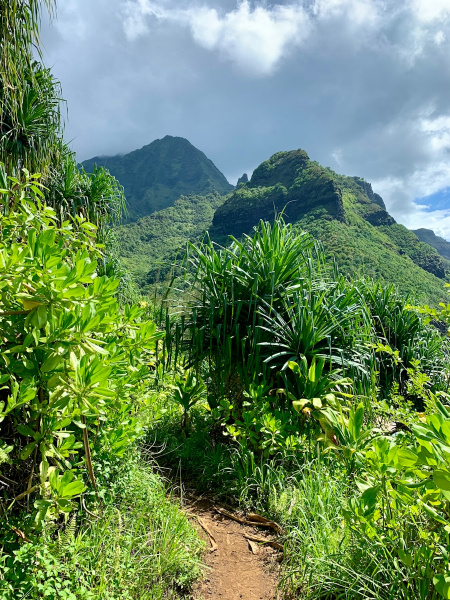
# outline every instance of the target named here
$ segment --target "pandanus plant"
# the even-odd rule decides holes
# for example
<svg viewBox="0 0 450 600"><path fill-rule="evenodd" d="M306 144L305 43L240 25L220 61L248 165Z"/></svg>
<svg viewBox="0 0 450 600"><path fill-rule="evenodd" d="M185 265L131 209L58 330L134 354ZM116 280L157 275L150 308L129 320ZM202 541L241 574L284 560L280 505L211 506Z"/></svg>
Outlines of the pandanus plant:
<svg viewBox="0 0 450 600"><path fill-rule="evenodd" d="M205 361L208 365L210 374L215 373L216 385L220 393L224 393L230 380L238 378L247 389L251 382L269 370L264 360L262 343L269 339L263 327L262 308L267 312L280 310L286 297L294 293L304 279L320 276L326 269L323 253L318 245L309 234L296 232L291 225L286 225L281 218L272 224L261 222L255 229L253 236L244 236L241 241L231 237L231 245L226 248L217 247L208 237L200 246L190 246L188 259L195 275L190 287L191 300L187 309L190 317L187 327L188 350L191 364L197 368Z"/></svg>
<svg viewBox="0 0 450 600"><path fill-rule="evenodd" d="M61 130L60 106L61 96L59 84L45 68L33 58L37 55L41 59L39 44L39 23L42 10L45 5L51 14L56 4L54 0L0 0L0 161L5 164L9 175L18 175L23 167L41 172L48 167L53 146Z"/></svg>

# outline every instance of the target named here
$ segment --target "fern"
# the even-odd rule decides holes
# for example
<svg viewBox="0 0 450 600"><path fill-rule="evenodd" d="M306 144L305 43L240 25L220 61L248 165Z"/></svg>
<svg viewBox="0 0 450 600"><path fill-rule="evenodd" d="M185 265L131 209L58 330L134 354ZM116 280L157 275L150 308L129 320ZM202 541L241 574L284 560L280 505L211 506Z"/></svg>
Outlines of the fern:
<svg viewBox="0 0 450 600"><path fill-rule="evenodd" d="M58 532L58 538L55 543L52 553L57 560L62 562L67 556L70 552L72 546L76 535L76 514L73 514L68 521L63 531Z"/></svg>

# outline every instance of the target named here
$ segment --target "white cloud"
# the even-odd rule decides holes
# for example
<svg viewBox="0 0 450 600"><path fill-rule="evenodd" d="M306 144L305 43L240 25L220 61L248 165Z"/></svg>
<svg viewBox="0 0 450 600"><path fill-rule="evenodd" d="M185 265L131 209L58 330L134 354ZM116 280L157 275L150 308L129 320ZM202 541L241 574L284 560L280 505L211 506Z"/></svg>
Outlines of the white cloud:
<svg viewBox="0 0 450 600"><path fill-rule="evenodd" d="M149 0L126 0L123 10L125 18L123 22L124 31L127 37L131 42L146 34L150 31L148 21L148 17L165 18L167 15L166 11L156 3Z"/></svg>
<svg viewBox="0 0 450 600"><path fill-rule="evenodd" d="M419 128L424 135L427 142L432 153L435 154L435 159L439 160L440 156L439 155L443 153L447 154L450 150L450 115L439 115L438 117L432 118L425 118L419 121Z"/></svg>
<svg viewBox="0 0 450 600"><path fill-rule="evenodd" d="M342 148L338 148L331 153L331 157L338 167L342 167L343 165L343 152Z"/></svg>
<svg viewBox="0 0 450 600"><path fill-rule="evenodd" d="M281 59L292 47L301 43L309 32L309 22L301 6L276 6L269 8L258 6L252 10L248 1L244 1L234 10L227 13L221 18L215 9L190 10L187 14L194 38L199 44L208 49L217 49L225 57L251 73L262 75L271 73Z"/></svg>
<svg viewBox="0 0 450 600"><path fill-rule="evenodd" d="M149 32L149 17L176 23L189 28L196 43L208 50L217 50L221 56L229 60L250 74L263 75L272 73L282 57L289 53L291 48L302 43L306 38L310 30L310 22L301 4L285 6L277 5L268 7L258 6L252 8L248 0L240 1L236 8L222 15L216 9L205 6L197 8L179 9L164 8L160 4L146 0L131 0L126 3L124 29L128 39L132 41Z"/></svg>
<svg viewBox="0 0 450 600"><path fill-rule="evenodd" d="M380 19L385 9L385 3L379 0L316 0L314 4L314 12L320 18L328 18L326 19L346 17L349 24L353 27L360 27L362 24L365 27L373 27L380 23Z"/></svg>
<svg viewBox="0 0 450 600"><path fill-rule="evenodd" d="M448 161L443 161L431 164L428 168L416 171L406 177L388 177L372 182L374 190L382 196L385 201L388 210L396 220L412 230L423 227L431 229L446 239L450 240L450 208L441 210L430 210L430 207L423 203L423 199L450 187L450 165Z"/></svg>
<svg viewBox="0 0 450 600"><path fill-rule="evenodd" d="M64 0L47 42L51 51L47 61L62 81L71 116L67 131L82 159L97 154L130 150L169 133L186 137L208 154L225 173L241 175L245 165L254 167L278 150L302 147L314 158L345 173L364 176L385 199L396 220L413 226L430 226L450 238L447 211L429 211L418 205L422 198L449 186L450 126L450 0L96 0Z"/></svg>
<svg viewBox="0 0 450 600"><path fill-rule="evenodd" d="M446 36L444 32L441 30L439 30L434 36L434 41L437 46L439 46L443 44L446 40Z"/></svg>
<svg viewBox="0 0 450 600"><path fill-rule="evenodd" d="M410 5L411 9L417 18L424 23L430 23L439 20L444 20L450 18L450 5L449 0L411 0Z"/></svg>
<svg viewBox="0 0 450 600"><path fill-rule="evenodd" d="M360 40L370 45L376 43L378 35L385 43L385 30L399 18L408 24L408 38L394 44L396 52L402 61L410 68L423 53L425 47L430 43L440 47L447 38L443 30L435 30L429 36L429 30L438 19L441 24L450 16L450 0L402 0L394 4L383 0L293 0L288 4L253 3L248 0L237 0L236 8L226 11L206 4L185 8L174 7L171 0L126 0L123 10L124 16L123 25L127 38L131 41L150 33L152 20L167 21L189 29L195 42L205 49L218 52L221 57L228 60L250 74L262 76L272 74L282 59L315 33L318 39L321 35L321 27L334 26L336 39L350 35L356 52Z"/></svg>
<svg viewBox="0 0 450 600"><path fill-rule="evenodd" d="M440 236L450 241L450 209L444 210L427 211L428 206L415 204L415 210L412 212L404 219L403 224L410 229L416 229L423 228L430 229Z"/></svg>

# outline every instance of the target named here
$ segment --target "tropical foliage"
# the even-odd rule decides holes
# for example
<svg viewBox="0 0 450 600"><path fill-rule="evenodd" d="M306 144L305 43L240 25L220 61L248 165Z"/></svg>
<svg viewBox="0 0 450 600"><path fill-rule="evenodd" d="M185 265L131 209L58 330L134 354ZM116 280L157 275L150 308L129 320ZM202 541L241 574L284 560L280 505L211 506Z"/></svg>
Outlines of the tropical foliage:
<svg viewBox="0 0 450 600"><path fill-rule="evenodd" d="M43 5L52 10L53 2L9 0L0 4L0 325L0 595L4 600L54 598L80 599L174 597L199 574L202 543L174 501L167 497L164 483L141 452L138 440L148 424L144 417L155 381L157 344L164 335L149 318L148 304L132 305L132 299L140 300L119 258L117 236L112 227L120 222L126 206L122 187L102 167L89 174L79 170L75 156L62 140L59 84L39 61L39 22Z"/></svg>
<svg viewBox="0 0 450 600"><path fill-rule="evenodd" d="M450 477L446 431L449 416L448 375L448 352L445 338L406 305L395 289L367 280L354 281L341 277L336 266L328 264L321 248L308 234L298 235L295 229L279 220L272 225L261 222L252 234L221 248L208 240L189 249L188 293L182 319L167 321L166 343L183 347L187 364L203 378L207 387L202 404L183 405L191 411L190 436L182 442L176 432L179 422L168 415L156 428L184 468L205 488L223 485L228 495L233 490L241 501L266 511L267 516L281 520L286 525L284 584L297 597L320 598L449 598L448 526L447 501ZM215 445L205 440L215 430ZM324 476L337 483L324 485Z"/></svg>
<svg viewBox="0 0 450 600"><path fill-rule="evenodd" d="M302 190L316 208L310 213L299 210L295 226L272 216L220 247L207 236L191 245L169 288L159 307L139 297L119 259L117 227L125 209L123 188L103 168L81 171L61 135L59 87L48 71L33 59L31 44L38 44L39 1L1 3L0 283L0 596L6 600L34 598L161 600L180 597L201 573L201 541L157 472L155 461L188 476L194 486L261 512L283 525L280 589L284 597L326 599L438 600L450 597L450 484L449 305L414 307L394 287L368 278L344 276L320 243L300 228L320 213L329 229L328 249L339 243L338 230L366 234L367 248L381 248L389 231L408 256L391 264L394 278L405 263L424 272L441 269L436 254L395 225L366 181L343 179L309 160L305 152L278 153L256 170L250 182L243 182L218 215L243 207L242 220L269 199L283 202ZM192 215L179 236L165 221L172 249L187 235L200 236L203 222L193 210L203 199L182 197L171 210ZM317 205L313 182L327 201L327 215ZM418 286L438 280L428 272ZM208 198L211 214L221 197ZM392 242L384 258L396 255ZM152 220L165 222L161 212Z"/></svg>

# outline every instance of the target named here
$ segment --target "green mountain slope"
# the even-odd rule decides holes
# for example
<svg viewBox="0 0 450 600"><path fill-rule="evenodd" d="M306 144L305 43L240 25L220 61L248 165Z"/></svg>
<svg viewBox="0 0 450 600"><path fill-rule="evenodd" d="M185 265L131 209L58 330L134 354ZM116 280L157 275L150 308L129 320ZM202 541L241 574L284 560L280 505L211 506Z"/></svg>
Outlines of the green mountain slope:
<svg viewBox="0 0 450 600"><path fill-rule="evenodd" d="M87 172L92 172L95 165L104 167L121 182L124 188L129 207L129 221L136 219L171 206L182 195L206 195L215 191L224 195L233 189L224 176L210 160L187 140L179 137L167 136L140 149L122 156L104 157L95 157L81 163Z"/></svg>
<svg viewBox="0 0 450 600"><path fill-rule="evenodd" d="M141 288L145 289L150 284L164 279L180 251L184 252L187 242L198 240L211 225L215 209L223 203L225 198L216 193L212 193L207 196L182 196L170 207L142 218L135 222L123 225L119 229L119 238L121 242L124 262L131 272Z"/></svg>
<svg viewBox="0 0 450 600"><path fill-rule="evenodd" d="M172 182L166 179L164 197L171 205L121 227L119 233L125 262L143 289L166 276L172 264L189 242L201 239L207 229L215 241L225 245L230 234L237 237L250 232L260 219L273 220L275 214L283 212L285 220L295 223L299 230L307 230L322 242L328 255L335 257L342 272L360 276L369 276L390 283L395 283L403 293L410 294L419 302L437 303L446 299L444 288L446 260L430 245L421 240L411 231L396 222L388 213L381 197L374 193L370 184L361 178L343 176L310 160L305 150L297 150L289 152L279 152L263 163L255 170L250 180L243 176L237 188L225 198L223 194L230 191L231 186L226 182L218 193L179 194L179 190L186 186L186 172L180 159L170 166ZM163 152L163 157L155 158L154 163L160 166L170 161L171 153L165 151L170 147L189 149L188 154L205 157L200 164L207 165L211 162L186 141L179 138L164 138L135 153L131 153L128 157L156 154L158 149ZM158 198L152 206L161 206L162 199L160 179L146 180L145 198ZM124 186L135 190L142 186L144 179L138 167L137 171L129 171L121 182ZM140 174L137 183L133 183L133 172ZM135 195L129 203L133 206Z"/></svg>
<svg viewBox="0 0 450 600"><path fill-rule="evenodd" d="M450 269L450 242L441 237L436 235L432 230L421 228L413 231L420 241L426 243L436 249L440 256L445 259L446 268Z"/></svg>
<svg viewBox="0 0 450 600"><path fill-rule="evenodd" d="M230 233L237 237L245 233L249 233L260 218L272 220L275 213L283 212L285 219L296 224L299 230L307 230L322 242L328 254L335 256L342 272L379 278L387 283L396 283L403 293L409 293L420 302L438 302L445 298L443 287L445 275L444 262L435 249L419 240L415 234L396 222L387 212L383 201L363 179L341 176L311 160L303 150L277 153L257 168L249 182L240 186L215 213L211 230L211 237L222 244Z"/></svg>

